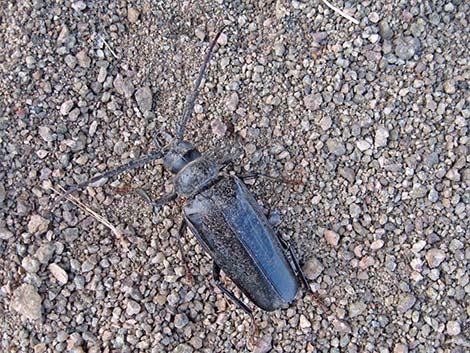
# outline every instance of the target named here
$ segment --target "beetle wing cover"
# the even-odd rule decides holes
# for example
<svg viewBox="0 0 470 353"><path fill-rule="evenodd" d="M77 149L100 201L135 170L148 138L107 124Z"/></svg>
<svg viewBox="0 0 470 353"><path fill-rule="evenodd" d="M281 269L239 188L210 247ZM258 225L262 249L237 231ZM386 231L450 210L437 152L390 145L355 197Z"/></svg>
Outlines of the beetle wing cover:
<svg viewBox="0 0 470 353"><path fill-rule="evenodd" d="M276 236L261 209L244 184L237 178L221 178L213 187L196 196L190 200L185 208L185 213L192 230L215 261L222 269L252 301L265 310L273 310L293 300L298 290L298 282Z"/></svg>

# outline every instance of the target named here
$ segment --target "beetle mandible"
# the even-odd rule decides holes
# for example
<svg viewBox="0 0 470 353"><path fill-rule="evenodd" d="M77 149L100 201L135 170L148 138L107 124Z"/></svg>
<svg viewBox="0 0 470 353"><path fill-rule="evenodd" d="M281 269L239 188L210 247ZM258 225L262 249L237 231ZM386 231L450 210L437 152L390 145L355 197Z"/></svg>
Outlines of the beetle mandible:
<svg viewBox="0 0 470 353"><path fill-rule="evenodd" d="M194 89L186 104L185 110L173 140L170 144L140 159L132 161L116 169L95 177L70 189L56 200L54 204L75 191L83 188L103 178L109 178L153 160L163 157L164 168L173 174L174 191L151 203L157 208L179 197L186 198L186 203L183 207L183 222L180 228L180 236L187 225L213 261L213 278L218 288L233 302L253 319L252 310L223 285L220 280L221 270L227 275L252 303L264 310L271 311L284 307L294 300L301 283L309 290L309 285L292 248L282 237L273 230L261 208L243 182L243 178L224 173L224 169L234 161L233 155L217 160L211 153L201 154L194 145L183 139L185 128L192 113L199 88L216 43L225 28L224 26L211 43L199 73ZM327 308L312 292L314 299L326 313Z"/></svg>

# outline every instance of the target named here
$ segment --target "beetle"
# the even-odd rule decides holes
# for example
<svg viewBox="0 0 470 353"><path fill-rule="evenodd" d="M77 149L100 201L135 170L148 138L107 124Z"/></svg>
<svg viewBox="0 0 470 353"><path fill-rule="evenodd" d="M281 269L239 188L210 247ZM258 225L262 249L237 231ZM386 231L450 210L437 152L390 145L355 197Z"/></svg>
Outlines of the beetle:
<svg viewBox="0 0 470 353"><path fill-rule="evenodd" d="M243 181L248 176L240 177L230 175L223 170L234 161L235 157L230 155L220 158L211 153L201 154L195 146L183 138L185 129L193 110L203 76L217 41L225 27L218 32L211 43L201 68L193 91L186 104L185 110L172 142L166 148L157 142L159 149L140 159L132 161L116 169L93 178L72 188L56 200L54 204L75 191L83 188L103 178L109 178L153 160L163 157L164 168L173 174L174 191L155 201L149 200L156 210L179 197L185 198L186 202L183 208L183 219L179 233L180 238L187 226L213 261L213 276L216 286L233 302L253 319L253 312L246 304L223 285L220 278L221 270L225 273L250 301L265 311L272 311L286 306L294 300L301 284L310 289L309 285L292 248L281 236L274 231L262 210ZM314 294L314 300L326 311L324 304ZM182 254L181 243L178 238Z"/></svg>

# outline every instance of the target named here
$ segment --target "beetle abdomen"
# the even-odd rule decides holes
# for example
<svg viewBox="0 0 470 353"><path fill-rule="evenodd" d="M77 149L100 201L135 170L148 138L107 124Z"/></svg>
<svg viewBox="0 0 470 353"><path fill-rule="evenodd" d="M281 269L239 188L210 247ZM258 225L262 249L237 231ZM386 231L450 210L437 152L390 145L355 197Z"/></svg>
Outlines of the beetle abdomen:
<svg viewBox="0 0 470 353"><path fill-rule="evenodd" d="M213 186L189 200L184 209L190 228L216 263L225 273L244 293L247 297L263 310L270 311L275 310L292 301L298 291L298 281L292 270L277 238L260 208L242 182L236 178L222 178Z"/></svg>

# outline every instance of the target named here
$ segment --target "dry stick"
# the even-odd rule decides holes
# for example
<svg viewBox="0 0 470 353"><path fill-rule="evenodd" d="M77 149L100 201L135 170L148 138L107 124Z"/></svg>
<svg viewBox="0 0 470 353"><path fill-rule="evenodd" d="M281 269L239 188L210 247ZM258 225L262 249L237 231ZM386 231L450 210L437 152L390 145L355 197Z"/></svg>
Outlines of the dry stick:
<svg viewBox="0 0 470 353"><path fill-rule="evenodd" d="M99 214L81 201L73 195L66 195L65 198L90 215L111 230L114 235L118 238L123 246L127 248L129 244L125 239L120 231L114 226L103 216ZM65 193L65 189L59 185L60 191L56 190L55 188L51 186L50 189L54 192L60 196Z"/></svg>
<svg viewBox="0 0 470 353"><path fill-rule="evenodd" d="M359 21L344 12L330 3L326 0L322 0L323 3L331 9L336 12L340 15L357 25L359 24Z"/></svg>
<svg viewBox="0 0 470 353"><path fill-rule="evenodd" d="M115 53L108 43L107 42L103 36L101 36L101 38L103 42L108 49L111 53L115 59L118 59L117 55Z"/></svg>

